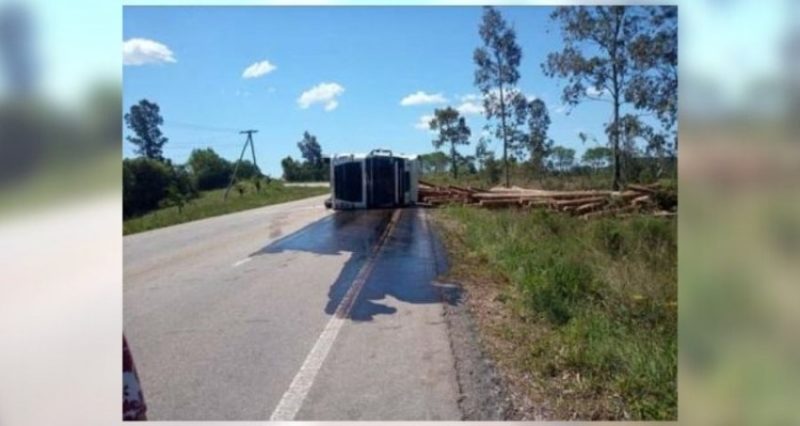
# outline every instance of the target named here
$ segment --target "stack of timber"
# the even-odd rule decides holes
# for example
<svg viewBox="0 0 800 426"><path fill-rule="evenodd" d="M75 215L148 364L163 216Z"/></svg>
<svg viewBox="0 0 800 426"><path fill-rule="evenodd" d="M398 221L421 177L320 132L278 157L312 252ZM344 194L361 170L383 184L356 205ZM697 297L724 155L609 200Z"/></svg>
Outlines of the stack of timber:
<svg viewBox="0 0 800 426"><path fill-rule="evenodd" d="M423 181L419 181L419 205L432 207L450 204L459 204L487 208L522 208L527 209L540 208L563 212L586 219L607 216L625 216L637 213L645 213L661 217L670 217L676 215L677 205L677 196L674 191L662 187L657 184L647 185L628 185L623 191L591 190L569 191L553 191L515 187L507 188L498 187L487 190L477 188L452 185L437 185Z"/></svg>

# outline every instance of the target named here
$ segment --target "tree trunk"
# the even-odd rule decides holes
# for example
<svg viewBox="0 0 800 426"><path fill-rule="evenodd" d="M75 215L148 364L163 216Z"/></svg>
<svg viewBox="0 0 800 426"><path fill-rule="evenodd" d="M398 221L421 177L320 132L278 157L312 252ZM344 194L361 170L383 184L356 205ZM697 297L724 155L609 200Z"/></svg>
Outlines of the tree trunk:
<svg viewBox="0 0 800 426"><path fill-rule="evenodd" d="M612 186L612 190L619 190L621 177L620 168L619 136L619 113L620 107L618 90L616 90L617 84L615 80L614 84L615 88L614 101L614 111L611 135L613 145L614 163L614 174Z"/></svg>
<svg viewBox="0 0 800 426"><path fill-rule="evenodd" d="M507 154L508 142L506 122L505 118L506 114L505 108L503 86L501 83L499 87L500 97L500 102L501 124L503 131L503 157L505 172L505 185L508 189L510 186L509 167Z"/></svg>
<svg viewBox="0 0 800 426"><path fill-rule="evenodd" d="M455 179L457 179L457 168L456 155L455 146L454 142L451 142L451 166L454 180Z"/></svg>
<svg viewBox="0 0 800 426"><path fill-rule="evenodd" d="M612 129L614 164L614 174L612 186L612 190L619 190L620 186L620 163L619 140L620 136L619 127L620 99L620 71L618 68L618 54L616 42L619 38L620 31L623 17L619 14L616 19L614 43L609 53L611 58L612 64L613 102L613 109L614 107Z"/></svg>

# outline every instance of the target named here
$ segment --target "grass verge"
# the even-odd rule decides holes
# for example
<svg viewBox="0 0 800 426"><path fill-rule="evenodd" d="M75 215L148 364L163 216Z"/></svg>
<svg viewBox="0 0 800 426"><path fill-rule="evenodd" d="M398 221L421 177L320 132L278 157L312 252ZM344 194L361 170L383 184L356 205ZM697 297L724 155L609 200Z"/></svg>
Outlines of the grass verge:
<svg viewBox="0 0 800 426"><path fill-rule="evenodd" d="M452 258L450 278L462 282L469 295L470 310L476 317L483 340L509 383L520 418L543 417L554 419L625 419L668 420L677 418L677 268L676 221L645 216L622 219L612 218L588 221L546 211L488 210L465 207L448 207L437 211L435 217Z"/></svg>
<svg viewBox="0 0 800 426"><path fill-rule="evenodd" d="M331 189L322 187L305 187L285 186L279 182L272 182L261 186L260 192L256 190L251 183L239 183L244 191L241 195L236 189L232 189L226 201L223 200L224 189L201 192L199 197L186 204L179 210L176 206L159 209L134 218L123 220L123 235L131 234L233 212L286 202L329 193Z"/></svg>

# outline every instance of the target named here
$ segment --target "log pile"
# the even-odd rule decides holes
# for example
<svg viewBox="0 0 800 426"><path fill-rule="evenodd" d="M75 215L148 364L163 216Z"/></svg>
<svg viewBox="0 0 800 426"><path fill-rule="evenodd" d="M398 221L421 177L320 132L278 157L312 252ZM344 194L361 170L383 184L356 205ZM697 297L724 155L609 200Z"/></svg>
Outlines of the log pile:
<svg viewBox="0 0 800 426"><path fill-rule="evenodd" d="M550 191L515 187L507 188L496 187L489 190L452 185L437 185L419 180L419 205L433 207L450 204L459 204L487 208L541 208L563 212L586 219L607 216L625 216L637 213L646 213L661 217L675 216L677 208L677 194L656 184L648 185L629 185L622 191L587 190L575 191Z"/></svg>

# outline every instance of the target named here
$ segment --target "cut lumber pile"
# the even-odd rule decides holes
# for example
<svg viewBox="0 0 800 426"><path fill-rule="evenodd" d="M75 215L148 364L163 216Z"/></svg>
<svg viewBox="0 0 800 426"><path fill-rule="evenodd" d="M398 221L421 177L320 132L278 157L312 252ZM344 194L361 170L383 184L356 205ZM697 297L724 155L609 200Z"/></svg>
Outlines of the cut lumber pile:
<svg viewBox="0 0 800 426"><path fill-rule="evenodd" d="M488 190L454 185L438 185L419 180L419 205L433 207L451 204L457 204L488 208L521 208L525 209L540 208L563 212L586 219L607 216L622 216L634 213L646 213L658 217L671 217L676 215L677 205L677 194L656 184L648 185L629 185L622 191L588 190L570 191L553 191L515 187L508 188L496 187Z"/></svg>

